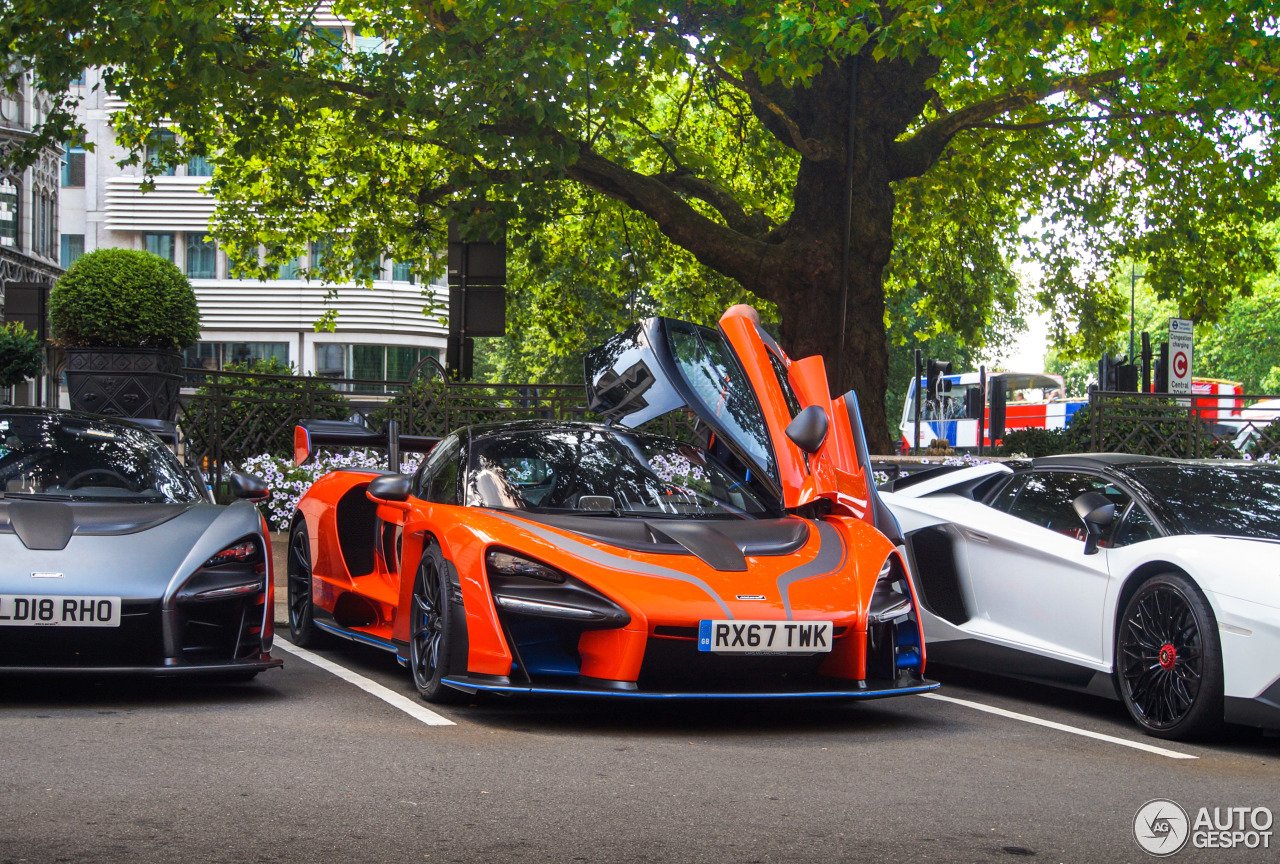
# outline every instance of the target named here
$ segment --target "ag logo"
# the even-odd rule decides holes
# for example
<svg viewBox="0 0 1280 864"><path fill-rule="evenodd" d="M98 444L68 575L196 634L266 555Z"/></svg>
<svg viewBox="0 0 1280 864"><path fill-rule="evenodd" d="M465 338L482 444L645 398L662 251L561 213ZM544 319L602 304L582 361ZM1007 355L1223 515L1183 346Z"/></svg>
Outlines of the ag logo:
<svg viewBox="0 0 1280 864"><path fill-rule="evenodd" d="M1186 845L1190 832L1190 822L1184 809L1175 802L1165 799L1155 799L1143 805L1134 817L1133 830L1135 840L1144 851L1156 857L1165 857L1177 853Z"/></svg>

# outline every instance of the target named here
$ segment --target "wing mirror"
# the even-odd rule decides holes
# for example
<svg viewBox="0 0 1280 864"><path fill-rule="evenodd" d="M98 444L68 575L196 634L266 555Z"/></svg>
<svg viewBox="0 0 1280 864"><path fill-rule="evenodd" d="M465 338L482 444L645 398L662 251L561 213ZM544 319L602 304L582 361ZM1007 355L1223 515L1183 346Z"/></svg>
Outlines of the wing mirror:
<svg viewBox="0 0 1280 864"><path fill-rule="evenodd" d="M259 477L245 472L236 471L231 473L228 479L228 486L233 496L237 499L250 501L256 503L265 501L270 498L271 492L265 481Z"/></svg>
<svg viewBox="0 0 1280 864"><path fill-rule="evenodd" d="M1115 504L1101 494L1094 492L1087 492L1074 499L1072 505L1076 514L1085 523L1086 533L1084 554L1091 555L1098 551L1100 536L1113 524L1115 517Z"/></svg>
<svg viewBox="0 0 1280 864"><path fill-rule="evenodd" d="M381 475L370 482L366 491L367 496L371 499L384 502L404 502L409 498L411 481L408 476L396 473Z"/></svg>
<svg viewBox="0 0 1280 864"><path fill-rule="evenodd" d="M812 405L802 410L786 427L785 432L789 439L808 454L815 454L822 446L828 431L829 422L825 412L819 405Z"/></svg>

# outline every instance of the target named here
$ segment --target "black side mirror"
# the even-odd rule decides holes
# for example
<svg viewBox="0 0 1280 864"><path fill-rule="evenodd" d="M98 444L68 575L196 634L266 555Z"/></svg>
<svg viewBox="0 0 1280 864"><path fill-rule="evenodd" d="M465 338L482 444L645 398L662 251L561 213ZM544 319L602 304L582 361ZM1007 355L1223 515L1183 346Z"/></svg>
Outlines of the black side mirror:
<svg viewBox="0 0 1280 864"><path fill-rule="evenodd" d="M404 502L409 498L411 479L407 476L399 473L382 475L372 480L366 490L369 498L390 502Z"/></svg>
<svg viewBox="0 0 1280 864"><path fill-rule="evenodd" d="M1115 505L1102 494L1094 492L1086 492L1072 501L1073 510L1086 526L1086 534L1084 554L1091 555L1098 551L1100 536L1113 524L1115 517Z"/></svg>
<svg viewBox="0 0 1280 864"><path fill-rule="evenodd" d="M257 503L269 500L271 493L269 487L263 479L254 475L245 472L235 471L228 477L228 484L231 492L236 499L249 501Z"/></svg>
<svg viewBox="0 0 1280 864"><path fill-rule="evenodd" d="M828 431L829 422L825 412L819 405L812 405L802 410L786 427L785 432L790 440L807 453L814 454L822 447Z"/></svg>

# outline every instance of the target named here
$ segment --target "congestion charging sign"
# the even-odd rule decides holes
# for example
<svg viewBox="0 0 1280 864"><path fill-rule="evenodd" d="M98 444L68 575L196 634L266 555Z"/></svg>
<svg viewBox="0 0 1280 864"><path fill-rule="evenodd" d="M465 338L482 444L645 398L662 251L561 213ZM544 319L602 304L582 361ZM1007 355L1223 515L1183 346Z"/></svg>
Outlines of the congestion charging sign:
<svg viewBox="0 0 1280 864"><path fill-rule="evenodd" d="M1188 319L1170 318L1168 322L1169 367L1168 374L1168 393L1173 394L1183 394L1190 395L1192 391L1193 331L1193 321Z"/></svg>

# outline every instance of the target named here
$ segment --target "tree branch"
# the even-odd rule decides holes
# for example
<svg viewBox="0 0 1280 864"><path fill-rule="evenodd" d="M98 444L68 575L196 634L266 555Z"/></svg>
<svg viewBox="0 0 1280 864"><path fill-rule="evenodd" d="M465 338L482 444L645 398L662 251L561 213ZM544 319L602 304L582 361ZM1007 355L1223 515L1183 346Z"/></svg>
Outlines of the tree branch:
<svg viewBox="0 0 1280 864"><path fill-rule="evenodd" d="M658 178L641 174L617 164L580 144L579 159L565 169L567 176L602 194L619 201L653 219L659 230L673 242L691 252L701 263L747 286L760 286L759 272L762 259L781 253L780 247L770 245L711 219L697 211Z"/></svg>
<svg viewBox="0 0 1280 864"><path fill-rule="evenodd" d="M745 80L736 77L721 67L715 59L701 54L701 59L717 77L749 96L753 107L759 115L762 109L770 115L760 117L768 126L768 120L772 119L783 127L787 134L779 137L785 143L790 143L801 156L815 162L825 161L838 155L837 150L829 142L804 136L798 124L784 109L766 95L761 88L752 85Z"/></svg>
<svg viewBox="0 0 1280 864"><path fill-rule="evenodd" d="M773 227L772 222L761 213L750 215L728 191L706 179L697 176L686 170L654 174L654 178L670 189L687 194L710 205L723 217L730 228L749 237L761 237Z"/></svg>
<svg viewBox="0 0 1280 864"><path fill-rule="evenodd" d="M898 180L920 176L931 167L955 135L962 131L978 127L993 118L1031 105L1057 94L1064 93L1087 94L1096 88L1123 80L1131 70L1127 67L1083 75L1065 77L1037 89L1025 87L1016 88L1004 94L981 101L936 119L922 128L909 138L893 143L891 153L891 179Z"/></svg>

